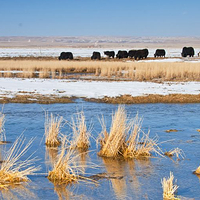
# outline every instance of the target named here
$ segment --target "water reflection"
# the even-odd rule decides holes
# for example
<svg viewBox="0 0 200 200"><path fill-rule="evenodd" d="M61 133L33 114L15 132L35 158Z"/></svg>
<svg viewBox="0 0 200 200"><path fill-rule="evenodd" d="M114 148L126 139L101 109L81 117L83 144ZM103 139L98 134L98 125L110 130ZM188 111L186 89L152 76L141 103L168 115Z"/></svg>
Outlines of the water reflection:
<svg viewBox="0 0 200 200"><path fill-rule="evenodd" d="M127 175L129 178L129 187L132 193L135 197L139 198L140 194L141 196L142 190L141 184L139 181L139 177L143 176L146 177L150 176L151 175L153 171L153 167L152 167L150 158L146 158L144 159L140 159L134 160L136 159L130 159L126 160L128 165Z"/></svg>
<svg viewBox="0 0 200 200"><path fill-rule="evenodd" d="M3 160L2 153L2 148L0 146L0 162L1 164Z"/></svg>
<svg viewBox="0 0 200 200"><path fill-rule="evenodd" d="M51 166L52 168L57 160L58 152L58 147L46 147L45 158L46 164Z"/></svg>
<svg viewBox="0 0 200 200"><path fill-rule="evenodd" d="M80 149L76 149L77 159L77 163L79 163L79 165L81 168L82 173L83 173L84 175L85 171L87 165L87 161L89 157L88 155L88 151L84 151Z"/></svg>
<svg viewBox="0 0 200 200"><path fill-rule="evenodd" d="M66 200L71 199L69 198L73 196L73 194L68 188L67 190L67 186L66 184L58 185L55 184L54 186L54 190L58 196L59 200L63 200L64 199Z"/></svg>
<svg viewBox="0 0 200 200"><path fill-rule="evenodd" d="M26 183L22 183L24 184L18 185L9 186L9 188L3 189L0 190L1 198L2 199L8 200L29 199L38 199L37 195L31 191L27 188L27 184Z"/></svg>
<svg viewBox="0 0 200 200"><path fill-rule="evenodd" d="M110 158L102 158L107 172L108 177L111 182L112 186L116 196L116 198L121 199L126 198L127 194L127 188L125 176L125 170L126 166L124 161L123 160L119 160Z"/></svg>

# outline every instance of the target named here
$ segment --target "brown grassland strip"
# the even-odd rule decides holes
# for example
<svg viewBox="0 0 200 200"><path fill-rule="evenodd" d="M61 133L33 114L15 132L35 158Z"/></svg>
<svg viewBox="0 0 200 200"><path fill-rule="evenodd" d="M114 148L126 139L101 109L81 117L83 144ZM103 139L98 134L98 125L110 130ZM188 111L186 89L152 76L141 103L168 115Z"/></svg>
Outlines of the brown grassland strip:
<svg viewBox="0 0 200 200"><path fill-rule="evenodd" d="M83 98L85 101L101 103L120 104L135 104L156 103L200 103L200 94L196 95L188 94L179 94L159 95L155 94L157 95L149 94L151 95L144 96L140 96L134 97L130 95L123 95L116 97L107 97L107 96L101 99L89 98ZM6 96L0 98L0 103L4 104L7 103L35 103L44 104L63 103L73 103L76 98L77 97L60 97L53 95L48 96L36 94L33 95L27 94L23 95L15 95L17 96L11 98Z"/></svg>
<svg viewBox="0 0 200 200"><path fill-rule="evenodd" d="M144 96L140 96L134 97L130 95L124 95L116 97L105 97L101 99L89 99L85 98L86 101L89 101L101 103L122 104L132 104L159 103L200 103L200 94L196 95L188 94L177 94L161 95L157 95L149 94L151 95Z"/></svg>
<svg viewBox="0 0 200 200"><path fill-rule="evenodd" d="M75 60L69 61L63 60L61 61L53 59L45 60L39 59L30 60L23 60L17 59L0 60L0 77L9 77L32 78L70 78L77 77L77 74L87 79L87 74L90 75L90 80L102 80L102 78L109 80L117 80L124 79L122 80L145 81L200 81L200 63L196 62L141 62L137 62L133 60L128 60L106 59L99 61L92 61L87 58L83 58Z"/></svg>
<svg viewBox="0 0 200 200"><path fill-rule="evenodd" d="M4 104L7 103L32 103L45 104L62 103L72 103L74 98L70 97L58 97L53 95L49 96L41 95L16 95L15 97L11 98L7 97L3 97L0 99L0 103Z"/></svg>

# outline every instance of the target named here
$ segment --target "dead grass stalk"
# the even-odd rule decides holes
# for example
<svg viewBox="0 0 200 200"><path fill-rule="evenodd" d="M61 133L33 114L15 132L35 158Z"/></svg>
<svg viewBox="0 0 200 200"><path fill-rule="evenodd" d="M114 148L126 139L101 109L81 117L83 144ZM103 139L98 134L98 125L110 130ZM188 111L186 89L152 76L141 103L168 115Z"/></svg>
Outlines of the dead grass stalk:
<svg viewBox="0 0 200 200"><path fill-rule="evenodd" d="M33 165L36 160L36 158L31 158L31 156L30 156L26 159L23 161L20 160L22 156L26 154L30 147L33 141L33 139L32 139L26 144L24 148L21 148L24 146L25 140L22 135L20 137L16 139L16 140L6 154L4 160L5 160L2 164L0 170L0 188L5 188L13 184L18 184L21 182L26 182L29 180L27 176L33 174L41 168L37 167L33 166Z"/></svg>
<svg viewBox="0 0 200 200"><path fill-rule="evenodd" d="M137 113L134 119L131 123L131 132L128 139L126 143L126 148L123 155L126 158L132 158L147 157L151 156L151 153L154 152L160 155L161 155L161 150L158 145L158 138L156 137L155 136L152 140L149 136L150 132L149 130L147 134L145 134L143 130L142 132L141 125L142 127L142 118L139 118L138 113Z"/></svg>
<svg viewBox="0 0 200 200"><path fill-rule="evenodd" d="M89 130L87 130L87 127L84 112L83 111L76 113L76 115L75 120L72 116L72 126L73 136L72 147L84 150L87 150L89 148L90 144L89 137L90 139L91 134Z"/></svg>
<svg viewBox="0 0 200 200"><path fill-rule="evenodd" d="M55 147L60 145L60 142L59 137L61 124L63 120L63 118L61 117L54 117L52 113L51 114L49 119L48 112L45 112L45 143L46 145L51 147Z"/></svg>
<svg viewBox="0 0 200 200"><path fill-rule="evenodd" d="M182 159L180 158L184 159L185 155L182 149L181 149L177 147L177 148L171 150L167 152L165 152L165 155L169 157L171 157L175 155L178 160Z"/></svg>
<svg viewBox="0 0 200 200"><path fill-rule="evenodd" d="M60 153L58 156L57 161L54 166L52 171L50 171L48 175L48 179L52 182L58 185L66 184L70 184L74 182L78 182L80 178L86 181L90 179L88 179L83 177L83 175L85 172L85 166L83 166L78 162L77 161L78 156L79 158L79 154L77 155L74 148L67 148L68 146L68 142L65 135L65 137L63 139Z"/></svg>
<svg viewBox="0 0 200 200"><path fill-rule="evenodd" d="M102 131L98 139L98 143L99 141L100 143L101 148L98 154L99 156L110 157L116 157L123 154L124 147L127 133L129 129L129 127L127 127L127 114L124 107L123 106L119 106L116 112L113 114L112 119L112 123L110 128L110 132L108 133L105 126L104 119L102 119Z"/></svg>
<svg viewBox="0 0 200 200"><path fill-rule="evenodd" d="M172 172L170 172L170 176L169 178L165 178L164 176L163 180L161 180L163 191L163 199L168 200L177 200L179 199L175 197L175 192L177 191L178 187L177 185L174 185L173 180L174 182L174 177Z"/></svg>

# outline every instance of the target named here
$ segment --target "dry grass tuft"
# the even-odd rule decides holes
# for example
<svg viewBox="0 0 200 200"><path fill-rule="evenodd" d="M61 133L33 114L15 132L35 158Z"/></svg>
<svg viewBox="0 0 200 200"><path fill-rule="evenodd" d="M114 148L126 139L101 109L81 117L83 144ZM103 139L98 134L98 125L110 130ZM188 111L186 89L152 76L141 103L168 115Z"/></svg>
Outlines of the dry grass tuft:
<svg viewBox="0 0 200 200"><path fill-rule="evenodd" d="M84 168L85 166L80 165L78 161L77 163L77 157L80 156L75 154L75 149L71 148L68 148L67 150L67 144L66 135L63 139L61 150L60 154L58 155L58 159L56 163L55 163L52 171L50 171L47 178L52 182L58 185L66 184L70 184L74 182L78 182L79 178L85 179L79 174L84 174Z"/></svg>
<svg viewBox="0 0 200 200"><path fill-rule="evenodd" d="M91 133L87 129L85 118L84 112L82 111L77 113L76 114L76 119L72 118L72 123L73 137L72 145L70 145L74 148L82 149L83 150L87 150L89 148L90 144L89 138L90 138Z"/></svg>
<svg viewBox="0 0 200 200"><path fill-rule="evenodd" d="M170 176L167 180L164 176L163 180L161 180L163 191L163 199L168 200L177 200L179 199L175 197L175 192L177 191L178 187L178 186L173 184L174 177L172 172L170 172Z"/></svg>
<svg viewBox="0 0 200 200"><path fill-rule="evenodd" d="M63 120L63 118L61 117L54 117L52 113L51 112L50 119L47 112L45 112L45 144L50 147L55 147L60 145L60 141L58 135L59 137L61 124Z"/></svg>
<svg viewBox="0 0 200 200"><path fill-rule="evenodd" d="M5 188L13 184L18 184L21 182L26 182L29 180L27 176L33 174L41 168L33 166L32 166L36 160L35 158L31 158L31 156L29 156L26 160L22 161L19 159L28 151L33 140L31 140L26 144L24 148L22 148L24 144L25 140L21 135L13 144L9 150L6 154L4 160L5 160L2 164L0 170L0 188Z"/></svg>
<svg viewBox="0 0 200 200"><path fill-rule="evenodd" d="M180 160L180 158L184 159L185 155L182 149L181 149L177 147L178 148L176 148L164 153L164 155L169 156L167 157L171 157L175 155L178 160Z"/></svg>
<svg viewBox="0 0 200 200"><path fill-rule="evenodd" d="M110 132L108 133L105 126L104 119L102 119L102 131L98 140L98 143L100 140L100 144L101 148L99 153L98 154L99 156L110 157L116 157L123 154L123 152L125 144L126 136L129 129L129 127L127 127L127 114L124 107L123 106L119 106L117 110L112 117L112 122L110 130Z"/></svg>
<svg viewBox="0 0 200 200"><path fill-rule="evenodd" d="M174 129L171 129L164 131L168 133L173 132L178 132L178 130Z"/></svg>
<svg viewBox="0 0 200 200"><path fill-rule="evenodd" d="M67 149L66 142L66 138L64 138L64 140L62 143L61 151L59 155L58 154L58 159L56 163L55 163L52 171L50 171L47 178L52 182L58 184L58 185L66 183L67 184L74 182L76 182L78 179L78 175L76 170L76 166L75 168L73 167L77 165L76 164L73 158L74 154L74 150L70 148L66 154L66 147Z"/></svg>
<svg viewBox="0 0 200 200"><path fill-rule="evenodd" d="M200 166L192 173L199 175L200 175Z"/></svg>
<svg viewBox="0 0 200 200"><path fill-rule="evenodd" d="M149 137L150 131L146 134L141 130L142 118L138 118L138 113L133 120L128 120L128 118L124 107L120 106L119 105L118 109L112 117L112 124L110 129L110 133L107 132L103 117L101 121L102 131L97 141L100 142L100 151L98 154L99 156L110 157L116 157L120 155L126 158L132 158L147 157L151 156L151 152L154 152L162 156L162 152L158 145L158 140L157 136L152 139ZM127 136L128 140L126 141Z"/></svg>
<svg viewBox="0 0 200 200"><path fill-rule="evenodd" d="M157 137L153 138L154 139L149 138L150 131L146 134L141 130L142 122L142 118L139 118L138 113L131 123L132 130L126 143L126 148L123 155L126 158L132 158L147 157L151 156L151 152L155 152L161 155L161 150L158 146L158 141ZM142 137L141 135L142 133Z"/></svg>
<svg viewBox="0 0 200 200"><path fill-rule="evenodd" d="M155 152L159 154L160 154L160 149L158 146L158 140L156 137L153 139L149 138L149 135L150 131L146 134L141 130L142 122L142 118L139 118L137 114L131 125L132 127L131 133L126 143L126 148L123 155L124 155L125 158L132 158L147 157L151 156L151 152ZM142 133L142 137L141 135Z"/></svg>

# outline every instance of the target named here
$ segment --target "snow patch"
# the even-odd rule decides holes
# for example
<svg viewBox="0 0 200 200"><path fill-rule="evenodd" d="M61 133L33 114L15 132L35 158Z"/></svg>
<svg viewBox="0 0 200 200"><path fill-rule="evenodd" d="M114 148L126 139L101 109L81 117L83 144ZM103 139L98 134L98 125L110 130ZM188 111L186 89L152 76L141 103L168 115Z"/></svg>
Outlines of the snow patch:
<svg viewBox="0 0 200 200"><path fill-rule="evenodd" d="M102 98L106 96L111 97L116 97L121 95L142 96L150 94L158 94L162 95L175 94L200 94L200 82L165 82L161 84L160 83L144 82L125 81L117 82L95 81L82 81L50 79L31 79L9 78L0 78L0 97L9 95L10 96L15 96L19 92L31 93L45 95L66 96L70 97L75 96L75 97L98 98Z"/></svg>

